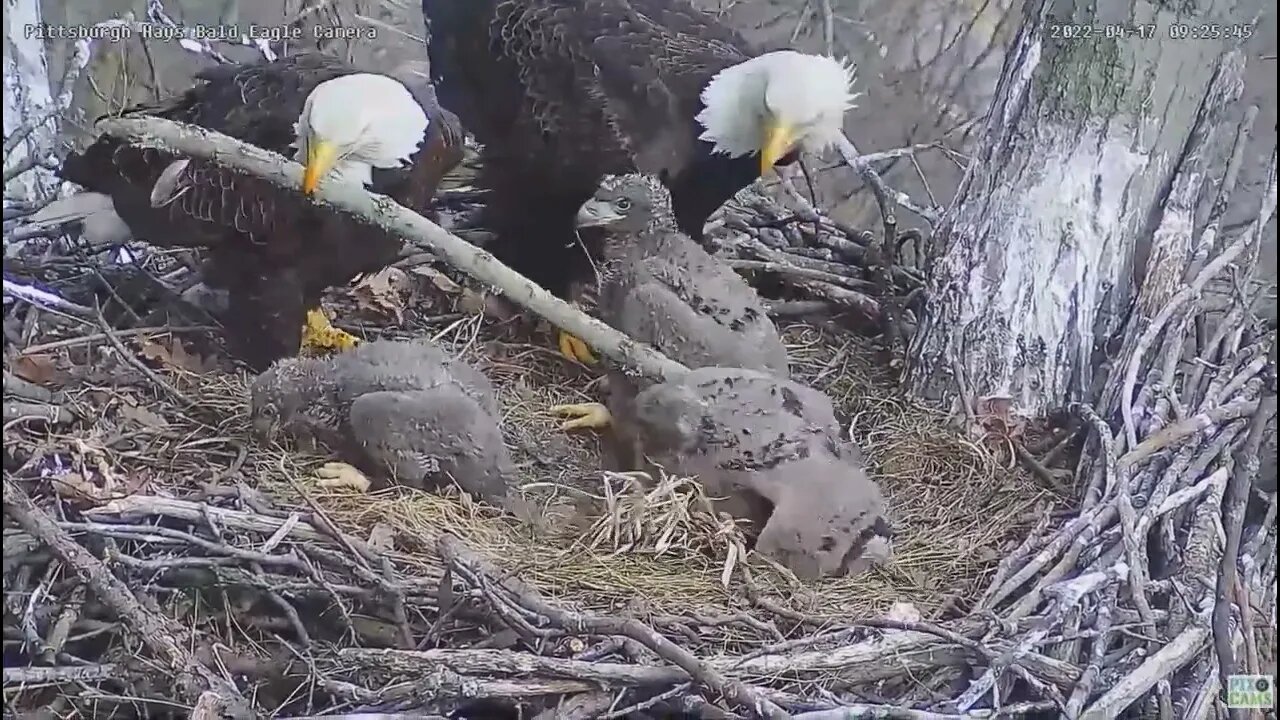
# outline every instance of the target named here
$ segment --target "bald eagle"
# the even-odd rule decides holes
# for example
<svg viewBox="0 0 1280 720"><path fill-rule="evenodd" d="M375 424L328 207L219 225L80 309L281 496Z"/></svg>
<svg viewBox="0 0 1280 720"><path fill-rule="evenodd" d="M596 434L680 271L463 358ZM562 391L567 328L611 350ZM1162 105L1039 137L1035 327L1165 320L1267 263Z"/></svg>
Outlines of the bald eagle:
<svg viewBox="0 0 1280 720"><path fill-rule="evenodd" d="M204 283L227 291L229 306L223 321L231 349L256 371L298 352L300 345L346 347L356 339L332 327L318 305L323 291L384 267L398 257L402 241L376 226L306 199L321 183L358 182L418 212L425 214L443 176L463 158L463 133L455 115L440 108L425 75L419 83L360 71L334 58L318 54L301 54L270 62L217 66L198 73L196 86L165 102L126 109L125 115L148 115L200 126L297 160L306 166L300 192L282 189L268 182L213 163L191 160L103 135L83 151L69 154L60 170L62 178L111 197L116 211L136 237L158 245L206 248Z"/></svg>
<svg viewBox="0 0 1280 720"><path fill-rule="evenodd" d="M838 59L786 50L757 54L737 32L682 0L422 0L430 31L429 52L432 73L443 104L455 112L483 146L479 184L490 191L482 222L497 235L492 250L500 259L561 297L591 267L573 232L575 215L605 175L638 172L659 176L670 191L679 229L700 242L707 217L732 196L774 166L795 162L800 151L821 152L841 138L844 114L854 103L852 66ZM561 334L561 348L567 355L590 361L580 342Z"/></svg>

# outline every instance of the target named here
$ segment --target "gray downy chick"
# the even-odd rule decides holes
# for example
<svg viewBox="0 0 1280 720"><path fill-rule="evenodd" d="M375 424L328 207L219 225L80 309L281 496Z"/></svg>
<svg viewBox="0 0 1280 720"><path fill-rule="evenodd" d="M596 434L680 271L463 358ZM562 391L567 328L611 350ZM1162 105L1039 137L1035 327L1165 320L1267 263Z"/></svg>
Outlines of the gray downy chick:
<svg viewBox="0 0 1280 720"><path fill-rule="evenodd" d="M734 271L677 228L668 191L657 178L639 173L604 177L593 196L579 210L577 225L604 230L603 255L596 304L600 319L626 335L691 368L715 366L750 368L789 378L787 351L757 292ZM554 412L582 416L563 425L565 429L614 425L615 464L625 471L636 460L627 453L633 443L628 426L612 419L629 415L627 406L642 387L618 371L609 372L606 407L597 404L558 406Z"/></svg>
<svg viewBox="0 0 1280 720"><path fill-rule="evenodd" d="M326 358L291 358L280 360L250 384L251 421L256 432L267 441L283 435L298 441L328 448L366 473L428 490L452 479L464 490L507 508L513 464L498 427L499 409L491 383L482 373L427 340L399 341L379 340Z"/></svg>
<svg viewBox="0 0 1280 720"><path fill-rule="evenodd" d="M659 180L645 174L605 176L592 198L582 205L577 218L577 227L601 227L605 234L597 303L600 319L637 341L643 342L688 367L746 367L788 377L788 353L758 294L745 280L677 228L668 191Z"/></svg>
<svg viewBox="0 0 1280 720"><path fill-rule="evenodd" d="M636 450L667 471L682 475L696 475L710 496L723 498L717 507L737 518L749 520L758 532L756 550L786 566L803 579L858 574L872 565L890 562L892 533L881 489L866 474L857 446L842 440L831 403L823 393L794 382L754 370L701 367L674 381L653 385L637 395L633 404Z"/></svg>

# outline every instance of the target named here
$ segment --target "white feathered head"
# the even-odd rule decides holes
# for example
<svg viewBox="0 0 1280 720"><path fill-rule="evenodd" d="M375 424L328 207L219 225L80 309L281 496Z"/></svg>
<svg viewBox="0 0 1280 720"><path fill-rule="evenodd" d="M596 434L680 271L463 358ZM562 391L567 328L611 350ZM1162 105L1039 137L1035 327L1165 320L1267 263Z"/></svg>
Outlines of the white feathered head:
<svg viewBox="0 0 1280 720"><path fill-rule="evenodd" d="M425 139L429 120L423 108L400 82L385 75L366 73L357 73L339 77L320 84L310 93L295 127L295 159L305 166L303 191L310 196L322 179L328 177L365 184L370 183L372 168L388 169L406 166Z"/></svg>
<svg viewBox="0 0 1280 720"><path fill-rule="evenodd" d="M713 77L701 94L703 109L696 118L704 129L699 139L712 143L714 152L736 157L760 153L762 174L795 149L818 154L836 144L843 130L844 115L854 104L857 94L853 92L854 68L847 61L789 50L782 50L763 54L723 70Z"/></svg>

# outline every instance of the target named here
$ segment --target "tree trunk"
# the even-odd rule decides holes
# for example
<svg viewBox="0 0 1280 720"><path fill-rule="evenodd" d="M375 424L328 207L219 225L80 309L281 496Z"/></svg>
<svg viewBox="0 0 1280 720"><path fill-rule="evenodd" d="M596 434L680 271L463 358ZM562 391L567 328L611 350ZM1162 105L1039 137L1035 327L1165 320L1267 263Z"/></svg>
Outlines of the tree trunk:
<svg viewBox="0 0 1280 720"><path fill-rule="evenodd" d="M3 120L6 151L4 161L6 171L21 166L33 155L40 159L54 151L57 127L55 122L45 121L30 131L23 141L10 149L8 140L17 132L37 120L41 109L49 107L53 102L43 40L33 32L42 20L40 0L5 0L4 21L4 101ZM5 195L32 201L47 195L58 185L56 179L47 170L36 169L6 180Z"/></svg>
<svg viewBox="0 0 1280 720"><path fill-rule="evenodd" d="M1190 255L1194 207L1205 176L1203 144L1220 120L1219 113L1239 96L1239 82L1222 81L1223 72L1239 73L1239 54L1226 66L1223 55L1249 35L1263 0L1188 0L1177 4L1134 0L1087 4L1068 0L1029 0L1023 26L1009 52L983 137L953 203L937 229L929 297L912 348L908 384L918 396L944 404L995 396L1011 398L1017 411L1035 416L1067 402L1092 399L1105 358L1114 352L1153 255L1180 274L1159 282L1181 282L1186 263L1165 256ZM1131 28L1125 38L1116 37L1116 27Z"/></svg>

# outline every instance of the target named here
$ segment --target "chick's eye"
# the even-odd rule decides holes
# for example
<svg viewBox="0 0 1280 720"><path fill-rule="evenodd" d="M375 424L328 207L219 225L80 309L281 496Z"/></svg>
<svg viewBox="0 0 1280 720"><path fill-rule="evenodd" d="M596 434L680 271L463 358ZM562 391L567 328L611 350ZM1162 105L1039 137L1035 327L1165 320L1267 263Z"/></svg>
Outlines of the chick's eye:
<svg viewBox="0 0 1280 720"><path fill-rule="evenodd" d="M630 200L623 198L615 201L615 206L620 210L629 210L632 204Z"/></svg>

